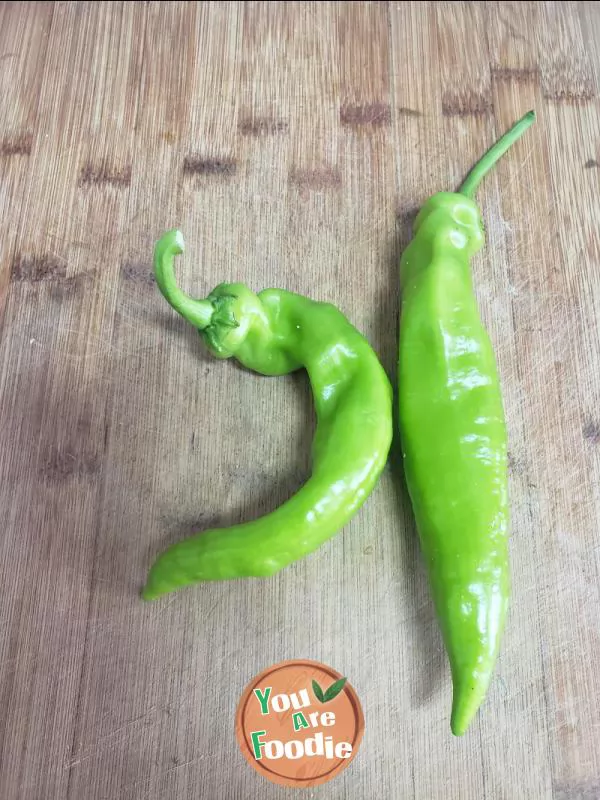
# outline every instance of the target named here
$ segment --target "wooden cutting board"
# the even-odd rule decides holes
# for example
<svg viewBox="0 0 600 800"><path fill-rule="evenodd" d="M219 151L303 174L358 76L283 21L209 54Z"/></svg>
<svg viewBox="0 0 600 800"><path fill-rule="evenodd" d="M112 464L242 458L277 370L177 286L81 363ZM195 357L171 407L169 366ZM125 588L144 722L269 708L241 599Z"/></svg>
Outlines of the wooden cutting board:
<svg viewBox="0 0 600 800"><path fill-rule="evenodd" d="M285 658L317 659L348 676L362 703L366 728L361 750L343 774L306 796L329 798L503 799L600 797L600 546L600 369L599 338L600 292L600 6L595 2L117 3L1 3L0 9L0 797L4 800L91 800L291 798L298 794L260 779L243 759L234 736L234 709L253 675ZM307 377L264 379L208 356L195 333L168 308L152 280L153 241L167 228L180 226L188 247L177 268L180 285L200 297L222 281L243 280L255 289L278 286L333 302L369 337L393 380L395 375L399 253L408 240L413 212L435 190L456 188L470 166L501 132L532 107L538 122L504 159L479 192L488 242L472 265L478 300L498 355L510 438L512 604L500 659L488 697L468 736L455 740L449 732L450 680L407 499L393 459L372 496L350 525L318 552L267 580L198 586L147 605L138 598L147 570L159 549L197 530L256 517L284 501L309 475L314 416Z"/></svg>

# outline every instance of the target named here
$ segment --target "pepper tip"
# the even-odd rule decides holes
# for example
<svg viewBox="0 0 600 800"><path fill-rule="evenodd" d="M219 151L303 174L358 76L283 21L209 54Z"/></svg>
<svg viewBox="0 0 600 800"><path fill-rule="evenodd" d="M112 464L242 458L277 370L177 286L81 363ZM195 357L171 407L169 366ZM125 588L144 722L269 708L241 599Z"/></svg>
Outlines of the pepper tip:
<svg viewBox="0 0 600 800"><path fill-rule="evenodd" d="M466 732L469 726L469 721L452 719L450 727L451 727L451 732L454 736L458 738L463 736Z"/></svg>
<svg viewBox="0 0 600 800"><path fill-rule="evenodd" d="M141 590L141 596L142 600L148 602L153 600L157 598L158 594L154 591L147 585Z"/></svg>
<svg viewBox="0 0 600 800"><path fill-rule="evenodd" d="M467 731L472 723L478 711L485 693L485 686L481 684L466 683L466 684L459 683L454 689L450 724L451 731L454 736L459 737L463 736Z"/></svg>

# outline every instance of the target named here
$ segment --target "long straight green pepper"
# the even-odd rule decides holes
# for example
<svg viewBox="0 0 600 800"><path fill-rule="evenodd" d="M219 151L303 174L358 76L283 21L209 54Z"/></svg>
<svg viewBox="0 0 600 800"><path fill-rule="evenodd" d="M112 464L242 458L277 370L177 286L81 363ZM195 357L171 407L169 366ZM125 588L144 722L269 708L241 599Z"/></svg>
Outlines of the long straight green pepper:
<svg viewBox="0 0 600 800"><path fill-rule="evenodd" d="M485 242L481 215L472 195L498 160L536 119L533 110L516 123L477 163L456 193L440 192L427 199L415 221L413 238L401 257L400 270L402 293L398 355L399 421L406 480L439 623L450 664L453 686L451 729L456 736L464 734L485 698L499 651L510 595L509 554L509 512L506 429L501 389L493 347L480 318L472 283L470 260Z"/></svg>

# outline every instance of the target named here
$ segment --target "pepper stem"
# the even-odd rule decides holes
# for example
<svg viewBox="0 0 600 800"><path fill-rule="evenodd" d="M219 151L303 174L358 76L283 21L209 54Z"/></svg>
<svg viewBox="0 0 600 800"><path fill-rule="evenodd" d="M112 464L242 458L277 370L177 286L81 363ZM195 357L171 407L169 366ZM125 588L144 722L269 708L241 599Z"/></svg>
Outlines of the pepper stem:
<svg viewBox="0 0 600 800"><path fill-rule="evenodd" d="M469 173L457 192L471 198L472 198L483 179L508 149L516 142L535 120L535 111L531 110L519 120L486 152Z"/></svg>
<svg viewBox="0 0 600 800"><path fill-rule="evenodd" d="M210 324L215 308L209 300L197 300L187 295L177 286L174 273L174 257L183 253L185 246L183 234L178 230L174 229L167 232L156 242L154 254L154 271L158 287L169 304L185 319L199 330L203 330Z"/></svg>

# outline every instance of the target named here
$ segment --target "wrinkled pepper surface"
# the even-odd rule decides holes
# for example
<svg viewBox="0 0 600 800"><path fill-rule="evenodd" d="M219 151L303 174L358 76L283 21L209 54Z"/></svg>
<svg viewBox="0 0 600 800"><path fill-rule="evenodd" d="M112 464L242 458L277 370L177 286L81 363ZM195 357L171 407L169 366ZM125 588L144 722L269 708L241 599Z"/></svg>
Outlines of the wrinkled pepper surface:
<svg viewBox="0 0 600 800"><path fill-rule="evenodd" d="M148 600L193 583L246 577L268 577L312 552L339 531L368 499L385 465L393 437L393 393L389 379L370 344L335 306L280 289L268 289L256 294L242 283L218 285L205 300L194 300L177 287L174 272L174 257L184 251L183 235L175 229L166 233L155 245L154 270L159 289L173 308L198 329L209 351L219 359L235 357L245 368L267 376L284 375L305 367L309 377L314 398L317 424L313 441L311 474L305 484L279 508L261 518L222 529L203 531L171 546L152 564L142 596Z"/></svg>
<svg viewBox="0 0 600 800"><path fill-rule="evenodd" d="M535 119L530 111L483 156L456 193L439 192L428 199L416 218L411 242L401 256L400 275L402 293L398 356L398 400L400 433L406 480L434 602L450 664L453 686L451 729L456 736L464 734L485 697L496 662L504 628L510 593L509 556L509 508L507 466L507 439L502 396L494 351L478 310L471 277L470 260L485 242L481 214L472 197L484 175Z"/></svg>

